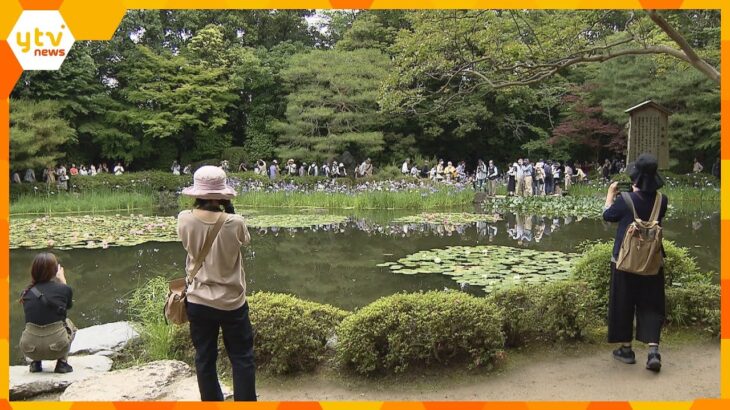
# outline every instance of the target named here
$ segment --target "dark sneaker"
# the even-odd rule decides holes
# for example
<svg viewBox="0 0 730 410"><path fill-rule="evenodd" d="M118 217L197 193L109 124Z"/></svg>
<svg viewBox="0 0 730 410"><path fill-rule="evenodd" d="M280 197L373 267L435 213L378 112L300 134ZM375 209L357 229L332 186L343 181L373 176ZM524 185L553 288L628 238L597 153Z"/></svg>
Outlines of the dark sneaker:
<svg viewBox="0 0 730 410"><path fill-rule="evenodd" d="M626 349L621 347L613 351L613 358L624 363L628 364L632 364L636 363L635 354L632 349Z"/></svg>
<svg viewBox="0 0 730 410"><path fill-rule="evenodd" d="M646 367L647 369L655 372L659 372L661 368L662 364L661 363L661 355L658 353L649 353Z"/></svg>
<svg viewBox="0 0 730 410"><path fill-rule="evenodd" d="M68 364L67 362L60 360L58 360L54 371L56 373L68 373L73 372L73 367Z"/></svg>
<svg viewBox="0 0 730 410"><path fill-rule="evenodd" d="M30 363L29 370L32 373L42 372L42 362L40 361L33 361Z"/></svg>

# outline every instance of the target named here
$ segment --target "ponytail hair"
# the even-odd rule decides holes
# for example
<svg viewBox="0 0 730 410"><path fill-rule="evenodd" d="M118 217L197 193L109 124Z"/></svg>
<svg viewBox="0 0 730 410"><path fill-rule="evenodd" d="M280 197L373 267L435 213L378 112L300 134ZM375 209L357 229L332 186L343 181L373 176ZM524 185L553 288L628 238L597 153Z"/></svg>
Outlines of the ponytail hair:
<svg viewBox="0 0 730 410"><path fill-rule="evenodd" d="M23 298L32 287L38 284L48 282L54 279L58 271L58 261L55 255L49 252L41 252L34 259L31 268L31 282L23 291L20 296L19 303L23 304Z"/></svg>

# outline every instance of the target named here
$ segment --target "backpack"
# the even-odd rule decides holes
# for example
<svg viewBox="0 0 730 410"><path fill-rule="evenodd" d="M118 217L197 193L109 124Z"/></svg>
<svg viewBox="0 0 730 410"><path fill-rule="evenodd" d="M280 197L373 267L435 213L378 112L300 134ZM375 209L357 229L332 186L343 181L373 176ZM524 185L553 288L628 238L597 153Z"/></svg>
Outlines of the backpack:
<svg viewBox="0 0 730 410"><path fill-rule="evenodd" d="M632 211L634 216L634 220L627 229L625 236L621 245L616 263L616 268L622 271L642 275L657 275L663 265L662 244L662 228L659 224L659 217L663 195L657 194L651 214L648 221L642 221L637 214L631 196L626 192L622 192L621 196Z"/></svg>

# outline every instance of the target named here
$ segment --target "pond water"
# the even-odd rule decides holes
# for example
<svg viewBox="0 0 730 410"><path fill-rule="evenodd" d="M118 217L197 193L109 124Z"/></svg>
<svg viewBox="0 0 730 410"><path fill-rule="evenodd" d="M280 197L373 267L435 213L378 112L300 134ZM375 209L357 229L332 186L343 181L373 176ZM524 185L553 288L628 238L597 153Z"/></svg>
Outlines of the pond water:
<svg viewBox="0 0 730 410"><path fill-rule="evenodd" d="M596 219L550 218L510 214L494 224L481 223L453 230L422 225L409 225L407 232L386 225L396 214L379 212L357 215L350 222L325 229L290 230L286 229L251 230L252 245L244 251L248 292L267 291L290 293L304 299L331 304L350 310L367 304L380 297L403 291L459 289L460 285L447 276L439 274L404 275L391 272L388 268L376 267L379 263L393 261L418 251L454 245L501 245L541 250L572 252L578 244L586 240L605 240L613 238L616 227ZM74 306L69 317L80 327L126 319L127 313L125 302L130 293L147 279L158 275L181 277L185 254L179 243L148 243L138 246L103 249L55 251L65 269L69 285L74 288ZM720 222L719 213L700 213L691 217L679 216L665 222L665 238L690 248L702 269L719 272ZM16 345L23 328L23 312L15 298L28 282L30 264L37 250L11 250L10 290L11 294L10 325L11 345ZM23 360L16 348L11 348L11 362L17 363ZM482 290L466 286L463 290L477 294Z"/></svg>

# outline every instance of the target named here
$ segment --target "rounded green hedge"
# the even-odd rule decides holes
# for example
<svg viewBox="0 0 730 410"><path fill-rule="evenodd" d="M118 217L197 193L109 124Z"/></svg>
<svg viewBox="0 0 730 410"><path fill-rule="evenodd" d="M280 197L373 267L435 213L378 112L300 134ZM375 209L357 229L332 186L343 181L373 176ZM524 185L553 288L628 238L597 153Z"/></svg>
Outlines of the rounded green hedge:
<svg viewBox="0 0 730 410"><path fill-rule="evenodd" d="M338 325L349 313L332 306L303 300L289 295L261 292L249 297L250 315L255 334L254 340L257 364L265 367L273 373L281 374L312 370L324 359L328 339L334 337Z"/></svg>
<svg viewBox="0 0 730 410"><path fill-rule="evenodd" d="M284 374L311 371L323 361L326 355L327 341L335 335L336 327L348 313L332 306L303 300L289 295L261 292L248 297L249 315L254 331L254 345L256 366L275 374ZM179 326L172 350L176 354L175 358L194 364L194 350L189 333L189 326ZM219 348L218 371L222 374L230 374L230 366L221 337L219 337Z"/></svg>
<svg viewBox="0 0 730 410"><path fill-rule="evenodd" d="M504 337L501 330L502 319L498 307L485 298L479 298L459 292L439 292L434 291L424 293L398 294L382 298L352 314L342 322L337 331L339 341L337 356L339 363L361 374L369 374L388 371L401 372L416 363L426 365L436 362L445 363L454 360L467 360L470 368L491 365L504 346Z"/></svg>
<svg viewBox="0 0 730 410"><path fill-rule="evenodd" d="M584 339L589 329L603 323L596 313L597 298L584 281L566 280L540 285L521 285L499 290L489 295L488 298L501 309L503 319L502 328L505 335L505 346L510 347L517 347L533 342L577 341Z"/></svg>
<svg viewBox="0 0 730 410"><path fill-rule="evenodd" d="M672 325L683 327L692 327L699 328L717 337L720 332L720 319L721 315L720 306L720 286L714 284L704 283L694 283L683 287L674 287L667 289L666 293L667 305L667 321Z"/></svg>
<svg viewBox="0 0 730 410"><path fill-rule="evenodd" d="M613 247L613 242L601 242L581 245L582 256L574 263L573 274L576 279L586 282L591 291L595 292L598 301L597 308L604 317L607 311L611 273L610 264ZM690 254L688 249L676 245L672 242L664 240L663 243L666 255L664 265L665 285L679 287L695 283L710 283L712 273L701 273L694 258Z"/></svg>

